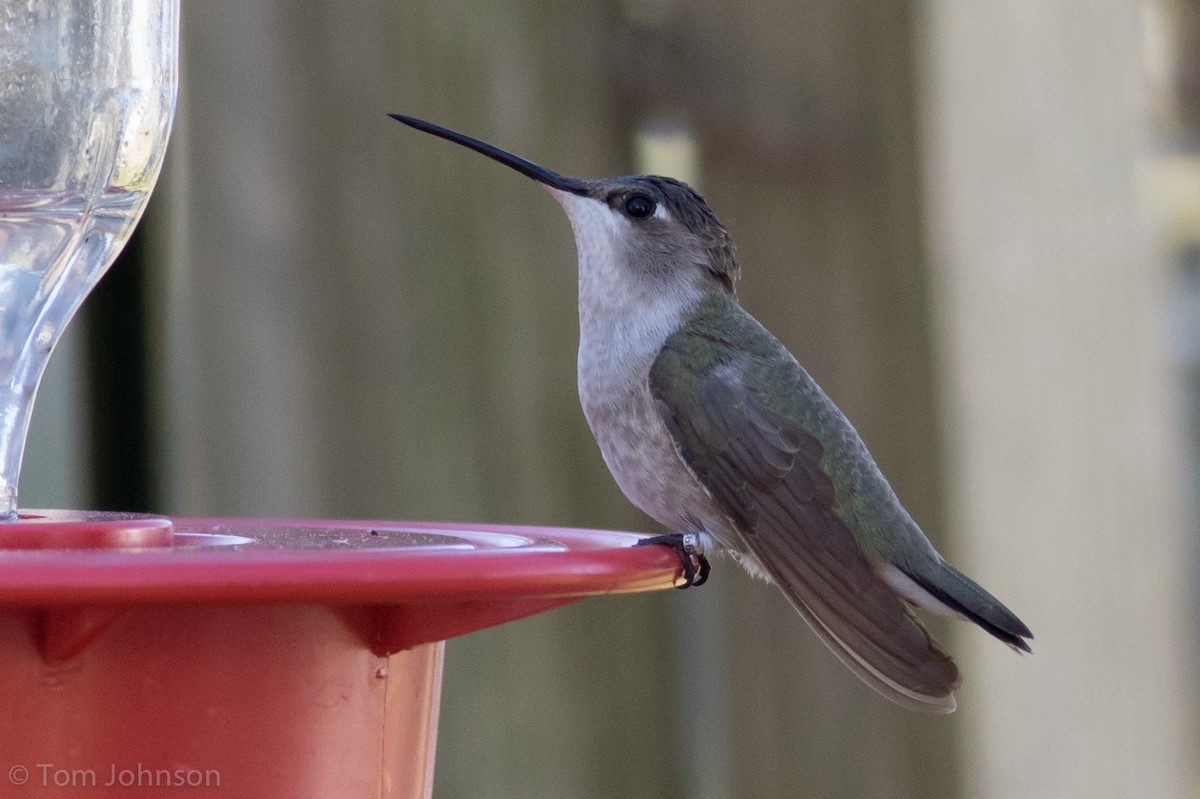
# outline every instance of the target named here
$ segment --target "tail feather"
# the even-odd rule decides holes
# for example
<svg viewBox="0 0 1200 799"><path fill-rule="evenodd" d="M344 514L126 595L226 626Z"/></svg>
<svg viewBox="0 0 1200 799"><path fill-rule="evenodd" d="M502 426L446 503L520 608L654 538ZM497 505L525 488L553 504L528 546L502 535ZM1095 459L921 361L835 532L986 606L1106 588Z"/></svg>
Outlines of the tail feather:
<svg viewBox="0 0 1200 799"><path fill-rule="evenodd" d="M925 574L903 568L904 573L920 587L941 603L975 623L987 632L1016 650L1027 653L1032 651L1026 639L1033 640L1033 635L1029 629L1018 617L987 591L953 567L941 560L936 568Z"/></svg>

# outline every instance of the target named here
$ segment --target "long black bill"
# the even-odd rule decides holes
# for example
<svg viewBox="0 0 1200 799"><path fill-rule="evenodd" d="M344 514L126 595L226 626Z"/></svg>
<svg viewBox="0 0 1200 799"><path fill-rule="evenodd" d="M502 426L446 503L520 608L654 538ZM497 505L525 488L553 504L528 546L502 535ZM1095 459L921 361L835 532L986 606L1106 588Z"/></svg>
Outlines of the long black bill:
<svg viewBox="0 0 1200 799"><path fill-rule="evenodd" d="M456 143L476 151L552 188L580 195L586 194L587 190L586 184L577 179L565 177L520 157L485 142L452 130L415 118L398 114L387 114L392 118L406 125Z"/></svg>

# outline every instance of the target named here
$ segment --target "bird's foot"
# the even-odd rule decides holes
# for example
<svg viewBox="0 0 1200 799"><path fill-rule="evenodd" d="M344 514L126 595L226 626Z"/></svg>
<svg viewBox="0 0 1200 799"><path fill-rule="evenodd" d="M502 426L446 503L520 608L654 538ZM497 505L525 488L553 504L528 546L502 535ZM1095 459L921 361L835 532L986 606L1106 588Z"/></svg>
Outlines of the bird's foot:
<svg viewBox="0 0 1200 799"><path fill-rule="evenodd" d="M684 584L676 587L680 589L703 585L708 579L711 569L709 562L702 550L699 535L692 533L683 534L675 533L641 539L634 545L664 545L672 547L678 554L683 565Z"/></svg>

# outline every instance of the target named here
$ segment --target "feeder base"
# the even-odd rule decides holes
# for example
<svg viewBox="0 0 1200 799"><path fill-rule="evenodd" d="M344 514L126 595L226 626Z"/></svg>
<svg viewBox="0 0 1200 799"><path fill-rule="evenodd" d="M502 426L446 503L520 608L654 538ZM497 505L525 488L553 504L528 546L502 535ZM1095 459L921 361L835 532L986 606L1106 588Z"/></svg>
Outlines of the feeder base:
<svg viewBox="0 0 1200 799"><path fill-rule="evenodd" d="M42 610L0 608L0 658L5 672L0 691L0 794L34 798L103 795L164 799L177 790L188 795L364 799L430 797L444 645L434 642L384 657L373 654L332 608L300 605L148 605L127 608L105 633L68 660L48 662L38 640Z"/></svg>

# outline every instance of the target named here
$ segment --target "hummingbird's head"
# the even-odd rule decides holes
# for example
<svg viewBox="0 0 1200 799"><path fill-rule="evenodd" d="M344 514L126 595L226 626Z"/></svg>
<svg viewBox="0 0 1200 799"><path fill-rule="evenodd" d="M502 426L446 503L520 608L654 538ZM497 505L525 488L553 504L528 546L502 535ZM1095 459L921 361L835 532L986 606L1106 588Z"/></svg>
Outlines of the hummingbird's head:
<svg viewBox="0 0 1200 799"><path fill-rule="evenodd" d="M706 283L714 283L732 293L738 273L732 240L723 226L699 194L686 184L672 178L657 176L631 176L577 181L578 189L567 189L545 184L569 215L582 259L586 248L602 250L596 255L622 264L630 271L658 282L684 282L706 288Z"/></svg>
<svg viewBox="0 0 1200 799"><path fill-rule="evenodd" d="M663 285L733 292L738 273L731 237L698 193L685 184L669 177L639 176L594 179L568 178L475 138L411 117L392 114L388 115L405 124L475 150L543 184L560 203L570 219L582 265L600 271L618 270L605 276L608 283L653 283L652 291L662 290Z"/></svg>

